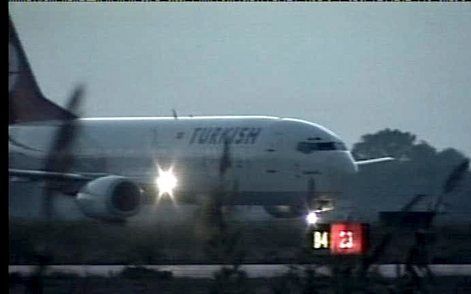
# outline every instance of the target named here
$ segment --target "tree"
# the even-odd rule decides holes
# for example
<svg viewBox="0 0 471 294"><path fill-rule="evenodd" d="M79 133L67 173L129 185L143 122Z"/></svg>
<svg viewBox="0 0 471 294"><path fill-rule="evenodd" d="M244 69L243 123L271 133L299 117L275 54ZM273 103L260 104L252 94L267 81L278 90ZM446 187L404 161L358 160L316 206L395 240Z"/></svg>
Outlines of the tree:
<svg viewBox="0 0 471 294"><path fill-rule="evenodd" d="M403 132L399 130L392 130L388 128L373 134L366 134L361 137L361 142L354 144L352 151L353 156L357 159L365 159L382 157L391 156L398 159L401 159L408 156L415 143L416 136L408 132Z"/></svg>
<svg viewBox="0 0 471 294"><path fill-rule="evenodd" d="M387 165L373 165L361 169L351 187L351 193L358 199L362 199L364 206L375 204L375 199L389 197L390 201L398 205L404 201L400 196L423 194L431 196L428 201L432 201L434 197L442 193L443 185L449 175L455 167L468 159L456 149L449 148L439 151L425 141L417 140L416 135L398 130L385 129L375 133L363 135L359 143L354 144L352 151L353 155L356 159L367 159L388 156L395 157L397 161ZM466 206L469 200L456 197L450 198L447 194L447 200L452 199ZM470 177L469 171L465 171L463 178ZM469 189L469 184L465 184L465 189ZM379 207L381 202L377 202Z"/></svg>
<svg viewBox="0 0 471 294"><path fill-rule="evenodd" d="M462 153L452 148L447 148L439 152L433 146L422 140L416 143L416 135L398 130L392 130L388 128L372 134L363 135L360 142L353 145L352 152L353 156L357 159L366 159L390 156L399 160L403 160L420 164L431 167L430 165L445 167L451 167L467 159Z"/></svg>

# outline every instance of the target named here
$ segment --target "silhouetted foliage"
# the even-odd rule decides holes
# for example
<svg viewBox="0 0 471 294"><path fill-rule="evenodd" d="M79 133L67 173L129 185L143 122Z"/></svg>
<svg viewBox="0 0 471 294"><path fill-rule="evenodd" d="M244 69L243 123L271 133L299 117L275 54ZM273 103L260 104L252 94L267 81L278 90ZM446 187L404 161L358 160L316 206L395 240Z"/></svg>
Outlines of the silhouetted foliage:
<svg viewBox="0 0 471 294"><path fill-rule="evenodd" d="M357 159L365 159L390 156L399 159L409 155L416 139L416 136L410 133L397 130L390 130L389 128L373 134L366 134L361 137L361 142L354 144L352 151L353 156Z"/></svg>
<svg viewBox="0 0 471 294"><path fill-rule="evenodd" d="M363 135L360 142L354 144L352 150L352 155L357 159L366 159L390 156L402 162L412 161L423 162L430 160L434 160L440 163L452 163L452 165L465 160L465 156L458 151L452 148L445 149L439 152L425 141L416 142L416 135L398 130L392 130L388 128L372 134Z"/></svg>
<svg viewBox="0 0 471 294"><path fill-rule="evenodd" d="M367 207L371 211L378 211L378 207L371 206L383 204L379 199L387 198L389 210L398 209L414 195L423 194L427 196L420 205L426 204L429 208L436 207L435 203L439 202L442 208L458 207L462 210L470 205L465 196L471 189L471 185L466 179L471 177L468 168L463 165L460 172L454 176L450 174L461 165L468 160L462 153L452 148L448 148L440 151L425 141L418 141L416 135L398 130L385 129L372 134L364 135L359 143L354 144L352 151L353 156L358 160L390 156L394 157L396 161L384 164L362 168L352 183L350 191L352 197L359 200L355 204L359 207ZM461 189L450 189L450 185L458 187L458 182L462 182ZM447 194L446 199L442 199L443 194Z"/></svg>
<svg viewBox="0 0 471 294"><path fill-rule="evenodd" d="M466 172L469 168L469 161L467 158L466 160L455 168L447 179L443 187L443 193L449 193L453 191L462 180Z"/></svg>

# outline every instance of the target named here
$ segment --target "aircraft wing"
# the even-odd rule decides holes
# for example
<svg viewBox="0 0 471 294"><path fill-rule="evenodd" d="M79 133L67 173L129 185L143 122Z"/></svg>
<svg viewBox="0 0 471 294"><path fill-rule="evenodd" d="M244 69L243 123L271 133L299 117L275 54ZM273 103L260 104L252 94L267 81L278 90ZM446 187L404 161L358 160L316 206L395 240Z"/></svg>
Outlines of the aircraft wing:
<svg viewBox="0 0 471 294"><path fill-rule="evenodd" d="M14 180L20 179L20 181L32 182L39 181L52 181L64 183L80 183L85 184L98 178L113 175L120 176L116 174L102 173L94 173L90 172L82 173L72 173L56 172L40 170L14 169L9 169L9 177L16 179ZM142 175L125 176L130 180L144 188L148 186L155 186L155 175L151 174L144 174Z"/></svg>
<svg viewBox="0 0 471 294"><path fill-rule="evenodd" d="M40 170L14 169L9 169L9 175L10 181L19 183L46 182L53 183L49 188L65 195L72 196L77 196L77 193L87 184L102 177L111 176L118 176L120 175L105 173L65 173ZM138 185L146 198L152 198L155 193L156 186L155 185L155 174L142 174L140 175L125 176L127 179Z"/></svg>
<svg viewBox="0 0 471 294"><path fill-rule="evenodd" d="M50 180L66 181L70 180L75 181L89 181L102 176L104 176L107 174L99 173L86 173L82 174L74 173L66 173L56 172L37 170L13 169L9 169L9 176L14 177L26 179L33 181Z"/></svg>
<svg viewBox="0 0 471 294"><path fill-rule="evenodd" d="M360 167L362 167L374 164L393 161L396 159L392 157L381 157L383 158L378 158L365 160L355 161L356 165Z"/></svg>

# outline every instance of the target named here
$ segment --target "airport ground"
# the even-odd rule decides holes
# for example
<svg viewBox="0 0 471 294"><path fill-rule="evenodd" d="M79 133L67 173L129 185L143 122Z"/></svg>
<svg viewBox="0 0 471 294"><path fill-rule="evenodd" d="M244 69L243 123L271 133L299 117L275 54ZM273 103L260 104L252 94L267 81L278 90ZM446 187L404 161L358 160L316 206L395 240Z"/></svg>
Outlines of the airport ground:
<svg viewBox="0 0 471 294"><path fill-rule="evenodd" d="M331 276L316 274L306 268L299 270L290 270L282 275L268 278L249 278L244 271L231 270L219 271L209 278L183 278L173 277L169 272L161 271L153 271L142 268L129 267L116 274L105 277L89 274L85 276L76 276L72 274L55 273L45 276L23 276L16 274L10 274L9 293L162 293L327 293L439 293L443 294L450 293L458 294L471 292L471 276L445 276L425 277L415 280L406 275L394 278L385 278L378 275L369 275L363 278L340 271Z"/></svg>
<svg viewBox="0 0 471 294"><path fill-rule="evenodd" d="M106 277L91 274L83 276L60 273L34 278L10 274L9 293L24 293L32 289L42 289L44 293L356 293L418 293L419 288L426 289L427 293L471 293L471 275L457 276L437 276L430 280L423 277L416 281L406 275L399 278L384 277L380 274L368 274L363 281L347 270L339 270L332 276L313 274L306 270L311 263L334 267L361 264L362 258L335 259L326 252L309 250L306 234L308 230L303 219L227 220L225 230L214 231L195 217L172 221L142 223L138 222L124 225L106 224L89 220L59 221L48 224L38 220L10 219L9 242L10 265L19 264L33 265L44 264L108 264L125 265L125 270ZM429 231L428 238L429 262L442 264L471 264L471 224L433 226ZM370 230L370 246L374 249L388 233L392 233L391 242L378 258L377 263L404 263L414 243L415 229L402 227L391 228L372 223ZM184 265L218 264L225 263L230 270L217 272L212 277L196 278L176 276L166 271L158 271L164 266L157 266L157 271L149 271L139 266L149 264L161 265L165 264ZM290 265L298 269L269 277L253 277L237 267L242 264L284 264L284 268Z"/></svg>
<svg viewBox="0 0 471 294"><path fill-rule="evenodd" d="M227 226L216 234L211 227L201 221L195 208L158 208L150 219L135 219L124 225L106 224L88 219L75 218L46 224L33 214L38 199L33 198L14 204L22 197L10 202L9 265L65 264L69 265L82 264L123 265L133 267L145 264L172 264L176 265L191 264L196 265L225 263L232 267L242 264L287 264L304 266L312 263L333 266L340 260L333 259L327 252L314 252L308 249L306 236L307 228L303 219L278 219L263 217L258 213L244 213L226 219ZM406 278L393 279L369 275L367 283L359 284L346 271L332 277L314 276L308 279L298 272L291 272L268 278L247 277L244 272L222 272L210 278L193 278L173 276L162 272L132 271L105 277L90 275L82 277L64 274L42 277L39 281L45 293L245 293L317 293L352 293L351 289L357 287L362 294L367 290L371 293L412 293L418 286ZM447 224L438 222L428 231L429 262L437 264L471 264L471 222L458 222ZM376 220L371 225L370 243L372 248L378 245L388 233L392 233L391 242L378 258L377 263L403 263L414 242L415 229L404 227L391 228L380 225ZM431 282L425 281L421 284L428 288L428 293L471 293L470 275L437 277ZM10 293L24 293L25 289L37 285L38 279L10 275ZM72 215L74 204L63 202L60 217ZM23 208L20 212L32 218L13 218L16 206ZM361 258L351 261L360 262Z"/></svg>
<svg viewBox="0 0 471 294"><path fill-rule="evenodd" d="M48 263L53 264L214 264L227 263L262 264L281 264L328 263L330 258L328 251L314 251L309 248L306 225L302 219L273 219L264 221L228 221L225 230L216 234L211 229L197 221L185 221L173 223L153 223L145 225L130 224L126 225L106 224L90 221L77 221L59 222L48 225L40 221L14 220L10 222L9 243L9 256L10 264L38 264L38 252L48 247L50 254ZM471 223L460 225L446 225L430 228L427 237L427 247L429 262L439 264L471 264ZM382 241L386 234L391 233L392 239L379 258L377 263L404 263L408 252L414 243L415 230L404 227L393 228L371 223L370 232L370 247L374 248Z"/></svg>

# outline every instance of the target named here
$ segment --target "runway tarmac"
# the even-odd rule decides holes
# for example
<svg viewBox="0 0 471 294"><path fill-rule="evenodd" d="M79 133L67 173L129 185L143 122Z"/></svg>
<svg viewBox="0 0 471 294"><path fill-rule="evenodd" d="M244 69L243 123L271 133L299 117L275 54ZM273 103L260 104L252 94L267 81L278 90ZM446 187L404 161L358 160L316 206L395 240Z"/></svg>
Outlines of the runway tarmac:
<svg viewBox="0 0 471 294"><path fill-rule="evenodd" d="M224 266L228 267L230 265L146 265L145 268L163 271L168 271L172 272L174 277L181 278L212 278L214 273L219 270ZM52 265L47 267L47 273L59 272L60 273L72 273L81 276L91 275L106 276L112 276L122 271L127 266L121 265ZM293 265L283 264L252 264L248 265L241 265L240 269L246 272L249 278L261 278L278 277L288 272ZM460 265L454 264L434 264L429 266L435 276L471 276L471 264ZM403 264L383 264L372 266L372 270L377 270L384 278L394 278L398 275L403 275L405 267ZM19 273L25 275L32 273L36 267L29 265L9 265L9 273ZM331 275L328 266L305 265L316 270L318 274ZM297 266L302 272L302 266Z"/></svg>

